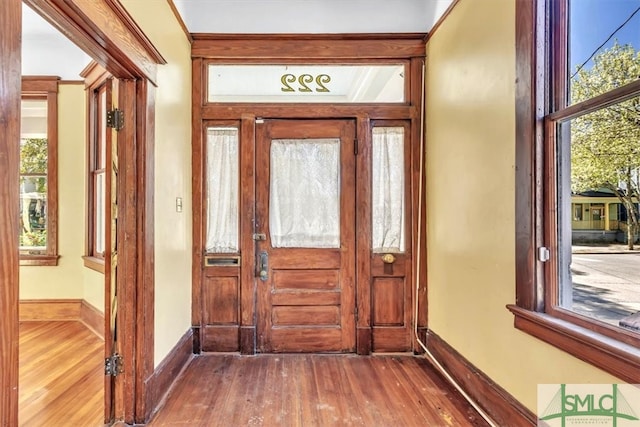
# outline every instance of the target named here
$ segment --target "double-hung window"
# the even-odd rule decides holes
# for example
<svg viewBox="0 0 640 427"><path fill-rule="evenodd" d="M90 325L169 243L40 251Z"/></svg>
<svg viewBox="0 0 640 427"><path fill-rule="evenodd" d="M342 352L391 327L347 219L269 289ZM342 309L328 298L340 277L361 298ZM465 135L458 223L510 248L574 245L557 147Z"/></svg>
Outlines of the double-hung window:
<svg viewBox="0 0 640 427"><path fill-rule="evenodd" d="M640 2L611 0L528 0L517 2L516 36L518 85L516 92L516 304L508 307L515 313L515 326L629 382L640 383L640 255L638 239L638 210L640 183L640 41Z"/></svg>
<svg viewBox="0 0 640 427"><path fill-rule="evenodd" d="M57 119L58 77L23 77L22 85L20 157L20 179L19 192L20 196L19 229L18 234L21 265L54 266L58 264L57 241Z"/></svg>
<svg viewBox="0 0 640 427"><path fill-rule="evenodd" d="M110 182L107 165L107 154L111 149L111 136L106 126L107 118L107 111L110 107L111 86L110 75L96 63L92 62L81 74L85 79L88 103L88 127L89 131L87 141L87 228L85 256L83 257L85 266L94 270L104 273L104 255L106 248L106 215L107 209L106 190Z"/></svg>

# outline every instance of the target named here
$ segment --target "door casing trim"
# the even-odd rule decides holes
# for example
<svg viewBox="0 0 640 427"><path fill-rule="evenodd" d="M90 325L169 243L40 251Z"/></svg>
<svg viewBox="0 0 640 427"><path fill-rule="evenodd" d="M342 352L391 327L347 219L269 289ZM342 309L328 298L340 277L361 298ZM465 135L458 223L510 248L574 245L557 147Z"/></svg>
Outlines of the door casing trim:
<svg viewBox="0 0 640 427"><path fill-rule="evenodd" d="M140 83L155 81L157 64L166 63L133 20L119 3L111 0L97 0L89 2L81 0L24 0L27 4L66 35L117 78L135 80L130 108L150 112L154 107L154 85ZM153 252L153 236L145 235L142 227L131 227L131 240L125 242L124 251L136 255L123 263L132 281L125 284L123 292L132 298L121 305L125 318L123 335L133 338L125 356L136 362L123 376L122 410L118 416L127 423L146 420L152 409L135 404L138 393L143 400L146 392L143 380L153 374L153 262L136 263L136 258ZM8 373L0 376L0 420L2 425L17 425L18 307L18 293L19 283L17 265L10 254L0 258L0 272L4 290L0 295L0 335L3 339L0 371ZM131 223L142 223L153 228L153 157L147 157L154 149L153 130L155 126L153 114L146 114L134 121L135 114L131 113L129 121L131 144L138 151L132 151L131 173L140 177L141 167L145 167L142 181L129 180L125 190L137 195L139 210L134 206L124 206L121 215ZM0 61L3 65L0 75L0 86L17 88L18 103L10 91L5 91L0 103L0 115L8 124L4 141L19 140L19 112L21 16L22 1L8 0L0 12L2 19L10 24L0 26L0 39L12 41L9 50L0 50ZM0 188L10 188L17 178L18 156L7 156L9 175L0 174ZM1 228L0 235L3 253L14 253L10 234ZM0 222L12 230L12 217L10 210L0 210ZM3 197L3 206L17 206L17 194ZM151 327L145 325L151 318Z"/></svg>
<svg viewBox="0 0 640 427"><path fill-rule="evenodd" d="M255 122L256 118L273 119L314 119L331 118L356 120L358 139L365 140L372 120L408 120L411 145L409 149L410 164L407 168L407 177L411 182L411 194L407 195L407 207L412 208L411 235L407 242L411 247L411 279L418 282L418 288L411 283L411 301L418 300L419 311L418 319L412 319L411 329L417 322L419 329L427 326L426 283L426 268L418 273L416 257L420 252L422 260L426 258L426 235L422 232L420 243L416 239L419 221L424 231L426 218L417 216L419 182L424 179L424 171L420 171L422 109L425 50L425 34L385 35L360 34L340 35L325 34L311 35L273 35L195 34L192 52L192 82L193 86L192 123L192 160L193 174L192 185L193 205L192 324L194 328L194 348L199 352L204 328L202 315L203 245L203 216L204 130L207 123L240 122L241 133L255 138ZM206 102L207 68L208 63L244 64L265 64L372 63L405 62L408 76L405 94L406 103L399 104L268 104L234 103L217 104ZM372 351L371 300L370 290L362 284L368 276L371 264L365 254L358 254L356 302L358 313L356 325L357 354L368 354ZM253 215L251 204L255 190L253 172L248 166L239 172L246 185L241 190L241 218L241 244L251 248L252 221ZM255 308L239 312L239 351L243 354L254 354L256 341ZM254 279L255 261L252 256L242 260L244 267L239 287L240 297L243 307L254 307L256 289ZM423 351L411 334L411 347L415 353ZM366 221L366 214L361 210L356 213L361 223ZM304 40L304 49L296 49L292 46L300 46L300 40ZM365 167L359 155L357 168ZM246 156L254 157L255 153L247 151Z"/></svg>

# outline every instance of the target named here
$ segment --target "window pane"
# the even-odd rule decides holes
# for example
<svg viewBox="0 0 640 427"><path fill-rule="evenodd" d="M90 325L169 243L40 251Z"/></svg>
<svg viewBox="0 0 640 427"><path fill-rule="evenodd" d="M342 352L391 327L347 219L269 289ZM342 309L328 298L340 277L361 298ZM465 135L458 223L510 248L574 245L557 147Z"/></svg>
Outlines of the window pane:
<svg viewBox="0 0 640 427"><path fill-rule="evenodd" d="M46 176L21 176L20 181L20 233L19 237L21 250L34 250L41 251L46 250L47 244L47 180Z"/></svg>
<svg viewBox="0 0 640 427"><path fill-rule="evenodd" d="M99 98L100 98L98 115L99 119L98 123L99 133L97 143L97 154L96 169L105 169L106 165L106 156L107 134L107 128L106 123L107 117L106 92L106 88L102 87L99 93Z"/></svg>
<svg viewBox="0 0 640 427"><path fill-rule="evenodd" d="M637 29L640 25L640 0L571 0L569 8L569 86L571 103L583 101L634 81L640 76L640 61L637 52L640 47L640 33Z"/></svg>
<svg viewBox="0 0 640 427"><path fill-rule="evenodd" d="M322 103L360 103L364 102L393 103L404 102L405 85L404 76L405 67L401 64L376 65L210 65L208 72L208 102L217 102Z"/></svg>
<svg viewBox="0 0 640 427"><path fill-rule="evenodd" d="M47 109L48 111L47 101L42 99L36 100L21 100L21 138L25 139L36 138L47 138Z"/></svg>
<svg viewBox="0 0 640 427"><path fill-rule="evenodd" d="M340 139L311 139L289 140L272 140L271 146L270 175L270 194L269 215L272 247L329 248L340 248L340 164Z"/></svg>
<svg viewBox="0 0 640 427"><path fill-rule="evenodd" d="M40 253L47 250L47 202L48 198L47 189L48 155L47 132L47 100L22 100L21 105L20 175L20 224L19 241L20 249L25 252Z"/></svg>
<svg viewBox="0 0 640 427"><path fill-rule="evenodd" d="M558 126L559 180L559 270L561 282L559 300L560 305L583 315L617 326L632 314L640 311L640 252L637 245L639 172L640 168L640 126L638 126L640 98L632 99L567 121Z"/></svg>
<svg viewBox="0 0 640 427"><path fill-rule="evenodd" d="M207 212L206 253L233 253L239 251L238 235L239 179L238 162L239 164L238 139L238 128L209 128L207 132L206 177Z"/></svg>
<svg viewBox="0 0 640 427"><path fill-rule="evenodd" d="M20 174L47 174L48 164L48 153L47 138L23 138L20 142Z"/></svg>
<svg viewBox="0 0 640 427"><path fill-rule="evenodd" d="M103 171L95 175L95 194L96 202L94 212L94 222L95 226L94 233L94 256L102 256L105 251L105 239L106 231L105 216L107 207L106 206L106 197L105 174Z"/></svg>
<svg viewBox="0 0 640 427"><path fill-rule="evenodd" d="M372 244L374 252L403 252L405 248L405 197L404 164L404 127L377 127L373 129L372 170Z"/></svg>

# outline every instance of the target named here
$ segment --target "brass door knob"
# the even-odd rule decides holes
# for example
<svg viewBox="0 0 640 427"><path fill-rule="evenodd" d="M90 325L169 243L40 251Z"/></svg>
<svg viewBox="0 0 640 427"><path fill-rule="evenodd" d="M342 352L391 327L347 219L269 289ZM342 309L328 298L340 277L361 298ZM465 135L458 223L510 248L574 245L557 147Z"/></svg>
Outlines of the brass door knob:
<svg viewBox="0 0 640 427"><path fill-rule="evenodd" d="M393 254L388 253L383 255L382 256L381 258L384 263L388 264L392 264L395 262L396 258Z"/></svg>

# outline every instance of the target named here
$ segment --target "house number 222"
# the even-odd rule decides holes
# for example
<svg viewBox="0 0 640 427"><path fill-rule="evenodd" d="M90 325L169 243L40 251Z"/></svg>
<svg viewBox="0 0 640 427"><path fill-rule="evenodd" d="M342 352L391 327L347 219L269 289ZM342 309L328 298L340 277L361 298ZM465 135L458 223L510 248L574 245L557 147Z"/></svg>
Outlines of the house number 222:
<svg viewBox="0 0 640 427"><path fill-rule="evenodd" d="M315 92L331 92L325 85L331 81L331 77L326 74L320 74L315 77L309 74L302 74L298 76L291 74L283 74L281 77L281 81L283 85L281 89L282 92L313 92L313 89L308 85L313 85L315 80ZM298 85L297 89L290 85L295 84L297 80Z"/></svg>

